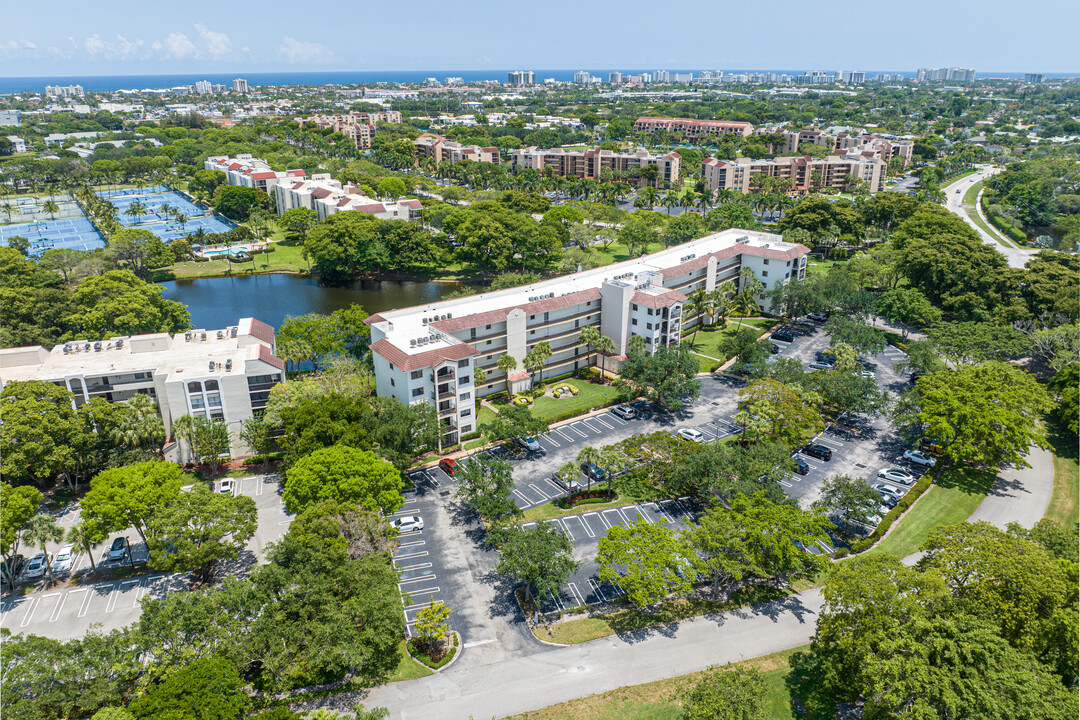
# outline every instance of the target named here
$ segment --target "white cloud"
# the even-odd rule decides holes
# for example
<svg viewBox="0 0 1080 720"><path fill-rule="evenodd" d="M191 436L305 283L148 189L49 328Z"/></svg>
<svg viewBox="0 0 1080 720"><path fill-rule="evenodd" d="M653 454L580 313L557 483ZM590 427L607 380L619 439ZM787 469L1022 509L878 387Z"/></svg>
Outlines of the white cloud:
<svg viewBox="0 0 1080 720"><path fill-rule="evenodd" d="M205 46L207 52L212 59L218 59L230 52L232 48L232 43L228 36L224 33L209 30L205 25L199 24L195 24L194 26Z"/></svg>
<svg viewBox="0 0 1080 720"><path fill-rule="evenodd" d="M107 47L105 42L101 38L99 34L95 34L84 41L84 46L86 50L92 57L105 52Z"/></svg>
<svg viewBox="0 0 1080 720"><path fill-rule="evenodd" d="M276 49L278 54L291 63L330 63L334 58L333 52L318 42L300 41L286 35Z"/></svg>
<svg viewBox="0 0 1080 720"><path fill-rule="evenodd" d="M121 35L117 35L115 41L103 40L99 34L95 33L84 41L83 46L87 53L93 57L101 56L107 59L125 60L133 59L144 45L144 41L140 39L132 41Z"/></svg>
<svg viewBox="0 0 1080 720"><path fill-rule="evenodd" d="M24 40L23 43L23 48L28 49L36 49L36 44L35 44L29 40Z"/></svg>
<svg viewBox="0 0 1080 720"><path fill-rule="evenodd" d="M154 45L162 48L167 55L179 59L192 55L196 53L196 46L185 34L174 32L168 35L160 44L155 42Z"/></svg>

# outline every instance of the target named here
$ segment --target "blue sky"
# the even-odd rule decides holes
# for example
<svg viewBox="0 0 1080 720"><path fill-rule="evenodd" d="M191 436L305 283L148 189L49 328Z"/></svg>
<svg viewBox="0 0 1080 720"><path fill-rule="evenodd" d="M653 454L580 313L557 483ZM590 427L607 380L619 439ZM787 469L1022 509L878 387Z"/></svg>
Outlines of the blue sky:
<svg viewBox="0 0 1080 720"><path fill-rule="evenodd" d="M47 3L6 3L0 28L0 76L88 75L329 70L657 68L710 68L910 70L923 66L963 66L985 71L1080 72L1080 3L1074 0L976 1L908 0L904 2L811 1L651 0L491 0L340 3L268 0L256 4L237 0L186 0L182 2L57 0Z"/></svg>

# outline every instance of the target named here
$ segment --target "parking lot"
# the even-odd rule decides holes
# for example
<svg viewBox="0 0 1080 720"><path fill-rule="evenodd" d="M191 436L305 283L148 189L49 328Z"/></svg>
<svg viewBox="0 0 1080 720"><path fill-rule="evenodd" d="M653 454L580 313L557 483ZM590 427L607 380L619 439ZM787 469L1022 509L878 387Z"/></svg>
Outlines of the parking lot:
<svg viewBox="0 0 1080 720"><path fill-rule="evenodd" d="M104 632L137 621L141 610L139 602L148 593L160 598L169 593L187 590L184 574L151 573L124 579L108 579L114 569L123 568L145 569L148 551L133 528L125 532L113 534L95 549L95 557L102 580L92 585L47 587L44 578L35 582L33 591L18 597L7 595L0 599L0 626L16 633L35 634L62 640L84 636L92 623L99 623ZM237 562L219 565L219 574L244 575L253 564L264 560L266 545L282 538L292 519L284 510L279 492L280 478L277 474L248 476L234 479L233 493L251 496L255 501L258 517L258 528ZM128 537L132 551L122 560L109 561L109 548L116 537ZM72 506L58 516L58 521L65 530L79 520L79 506ZM91 568L90 557L83 552L75 559L69 578ZM28 558L39 550L23 547L22 553ZM61 544L48 548L54 554Z"/></svg>

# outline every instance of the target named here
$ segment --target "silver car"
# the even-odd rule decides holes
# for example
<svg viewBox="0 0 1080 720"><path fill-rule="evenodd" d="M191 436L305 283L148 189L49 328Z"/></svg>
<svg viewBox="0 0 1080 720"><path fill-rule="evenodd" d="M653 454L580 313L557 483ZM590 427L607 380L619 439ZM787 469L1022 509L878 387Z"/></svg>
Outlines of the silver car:
<svg viewBox="0 0 1080 720"><path fill-rule="evenodd" d="M532 437L518 437L517 442L521 447L530 452L536 452L540 451L541 447L538 441Z"/></svg>
<svg viewBox="0 0 1080 720"><path fill-rule="evenodd" d="M68 545L61 548L57 553L54 559L54 564L53 568L54 574L64 574L71 571L77 556L73 545Z"/></svg>
<svg viewBox="0 0 1080 720"><path fill-rule="evenodd" d="M685 440L696 443L702 443L704 440L704 435L696 429L690 428L684 428L677 430L676 434Z"/></svg>
<svg viewBox="0 0 1080 720"><path fill-rule="evenodd" d="M556 485L565 489L572 493L582 489L576 477L572 477L568 480L564 479L558 472L552 472L552 480Z"/></svg>
<svg viewBox="0 0 1080 720"><path fill-rule="evenodd" d="M890 467L879 470L877 475L879 479L887 480L891 482L898 483L905 485L911 485L918 479L911 473L901 468Z"/></svg>
<svg viewBox="0 0 1080 720"><path fill-rule="evenodd" d="M48 558L47 554L43 552L38 554L31 558L27 564L23 574L24 578L29 579L34 579L42 577L46 573L48 562Z"/></svg>
<svg viewBox="0 0 1080 720"><path fill-rule="evenodd" d="M895 486L884 483L877 483L872 487L880 493L886 494L898 499L902 497L906 494L906 489L901 489Z"/></svg>
<svg viewBox="0 0 1080 720"><path fill-rule="evenodd" d="M926 467L934 467L936 464L936 459L933 457L919 450L906 450L903 455L904 459L912 463Z"/></svg>

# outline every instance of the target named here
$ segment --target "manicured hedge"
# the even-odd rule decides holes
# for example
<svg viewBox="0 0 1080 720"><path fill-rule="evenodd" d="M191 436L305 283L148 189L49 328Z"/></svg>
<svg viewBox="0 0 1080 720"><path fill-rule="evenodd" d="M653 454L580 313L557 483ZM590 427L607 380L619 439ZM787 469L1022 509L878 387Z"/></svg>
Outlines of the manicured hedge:
<svg viewBox="0 0 1080 720"><path fill-rule="evenodd" d="M895 507L886 515L872 534L865 539L852 544L851 553L860 553L870 548L885 535L893 524L930 486L937 472L927 472L899 501Z"/></svg>

